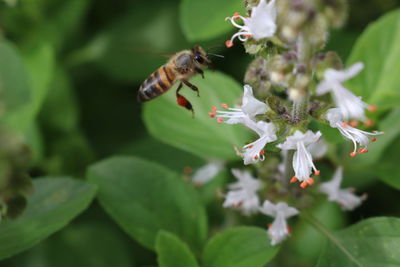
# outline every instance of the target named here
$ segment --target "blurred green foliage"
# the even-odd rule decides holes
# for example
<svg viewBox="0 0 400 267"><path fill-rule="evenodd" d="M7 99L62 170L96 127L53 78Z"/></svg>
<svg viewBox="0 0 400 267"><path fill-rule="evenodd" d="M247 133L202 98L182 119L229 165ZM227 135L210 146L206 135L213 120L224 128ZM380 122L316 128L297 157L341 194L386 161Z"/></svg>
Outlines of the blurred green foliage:
<svg viewBox="0 0 400 267"><path fill-rule="evenodd" d="M242 1L150 0L127 1L85 0L17 0L14 7L0 0L0 125L20 138L15 147L30 147L32 158L27 164L35 189L24 212L17 220L0 222L0 266L150 266L175 267L174 258L188 266L225 267L236 266L263 266L274 257L274 266L309 266L315 264L325 238L304 222L299 220L294 238L281 249L269 245L264 229L259 227L240 227L225 229L240 222L265 226L265 218L241 218L223 209L215 191L229 183L229 172L223 171L214 181L198 189L186 181L185 167L198 168L210 159L223 159L229 167L237 165L238 161L231 147L251 140L251 136L239 127L227 128L206 117L211 106L228 101L231 106L240 95L244 72L250 60L239 45L229 50L217 48L227 58L214 60L218 72L207 72L204 80L197 76L192 81L201 88L200 99L186 87L182 92L194 105L195 117L174 103L174 89L159 99L143 105L136 102L136 92L142 81L166 61L165 55L199 44L205 47L222 46L233 28L223 20L236 11L242 11ZM398 44L400 11L393 11L372 25L357 39L369 23L400 5L396 0L349 0L351 10L347 27L332 33L327 48L335 50L350 63L363 60L367 68L359 77L349 82L349 87L369 101L382 107L375 118L378 127L387 133L369 148L377 153L349 162L343 155L345 144L333 136L329 139L342 144L330 157L333 162L345 164L346 184L360 186L372 196L351 218L330 205L316 205L310 212L333 230L366 217L387 215L400 216L400 210L397 206L400 174L396 152L400 142L398 116L400 52ZM355 257L368 254L376 248L377 252L359 260L369 264L389 251L396 251L398 242L391 237L397 230L398 218L381 218L366 220L335 235ZM349 259L330 240L322 251L318 266L349 266ZM390 186L375 186L380 180L385 181ZM3 171L6 160L0 156L0 165ZM382 259L380 267L390 264ZM393 259L398 264L398 255L393 254Z"/></svg>

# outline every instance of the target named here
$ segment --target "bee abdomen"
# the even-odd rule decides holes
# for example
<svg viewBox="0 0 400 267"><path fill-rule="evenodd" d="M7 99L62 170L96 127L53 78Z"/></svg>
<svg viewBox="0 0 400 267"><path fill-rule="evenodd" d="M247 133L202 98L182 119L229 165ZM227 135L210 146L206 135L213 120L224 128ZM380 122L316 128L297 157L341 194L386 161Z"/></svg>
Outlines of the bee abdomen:
<svg viewBox="0 0 400 267"><path fill-rule="evenodd" d="M145 80L139 89L137 98L139 102L149 101L150 100L157 97L167 91L172 86L175 81L175 74L165 66L162 66L148 78Z"/></svg>

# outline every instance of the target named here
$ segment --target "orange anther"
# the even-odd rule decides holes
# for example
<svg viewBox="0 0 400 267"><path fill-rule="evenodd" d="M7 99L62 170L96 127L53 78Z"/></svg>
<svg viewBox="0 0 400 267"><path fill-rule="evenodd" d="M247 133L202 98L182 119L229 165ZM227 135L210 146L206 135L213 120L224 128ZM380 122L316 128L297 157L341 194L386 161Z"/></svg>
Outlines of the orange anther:
<svg viewBox="0 0 400 267"><path fill-rule="evenodd" d="M364 148L365 149L362 149L360 153L362 154L367 153L368 153L368 149Z"/></svg>
<svg viewBox="0 0 400 267"><path fill-rule="evenodd" d="M259 157L257 156L259 155L255 155L254 158L256 160L258 160Z"/></svg>
<svg viewBox="0 0 400 267"><path fill-rule="evenodd" d="M308 183L306 182L302 182L300 185L301 188L304 189L308 186Z"/></svg>
<svg viewBox="0 0 400 267"><path fill-rule="evenodd" d="M313 173L317 176L320 175L320 170L317 170Z"/></svg>
<svg viewBox="0 0 400 267"><path fill-rule="evenodd" d="M211 118L213 118L217 115L213 112L210 112L208 113Z"/></svg>
<svg viewBox="0 0 400 267"><path fill-rule="evenodd" d="M346 122L342 122L342 127L344 128L348 127L348 123Z"/></svg>
<svg viewBox="0 0 400 267"><path fill-rule="evenodd" d="M250 34L246 34L245 37L247 38L251 38L251 35Z"/></svg>
<svg viewBox="0 0 400 267"><path fill-rule="evenodd" d="M314 179L310 177L311 178L308 178L306 182L308 183L306 184L313 185L314 183Z"/></svg>
<svg viewBox="0 0 400 267"><path fill-rule="evenodd" d="M272 224L267 224L268 229L269 228L272 227Z"/></svg>
<svg viewBox="0 0 400 267"><path fill-rule="evenodd" d="M222 118L217 118L217 122L220 124L224 122L224 119Z"/></svg>
<svg viewBox="0 0 400 267"><path fill-rule="evenodd" d="M351 152L350 155L352 157L354 157L358 154L355 152Z"/></svg>
<svg viewBox="0 0 400 267"><path fill-rule="evenodd" d="M290 179L290 183L294 183L298 181L297 177L293 176L291 180Z"/></svg>
<svg viewBox="0 0 400 267"><path fill-rule="evenodd" d="M373 137L375 138L371 138L373 139L370 141L375 142L377 141L377 138Z"/></svg>
<svg viewBox="0 0 400 267"><path fill-rule="evenodd" d="M265 150L263 149L259 151L261 152L259 154L263 156L264 154L265 156Z"/></svg>
<svg viewBox="0 0 400 267"><path fill-rule="evenodd" d="M223 103L224 104L221 104L222 107L226 109L228 108L228 105Z"/></svg>
<svg viewBox="0 0 400 267"><path fill-rule="evenodd" d="M353 120L350 122L350 126L354 127L355 129L357 127L359 123L357 122L359 121Z"/></svg>
<svg viewBox="0 0 400 267"><path fill-rule="evenodd" d="M239 12L235 12L233 15L233 17L235 20L239 20L240 18L240 13Z"/></svg>
<svg viewBox="0 0 400 267"><path fill-rule="evenodd" d="M287 226L287 230L290 235L292 232L292 228L289 226Z"/></svg>
<svg viewBox="0 0 400 267"><path fill-rule="evenodd" d="M373 112L374 112L379 108L375 105L371 105L368 107L368 111Z"/></svg>
<svg viewBox="0 0 400 267"><path fill-rule="evenodd" d="M225 43L225 44L227 48L231 48L233 46L233 42L231 40L227 40Z"/></svg>
<svg viewBox="0 0 400 267"><path fill-rule="evenodd" d="M212 112L216 112L217 109L216 106L212 106L211 108Z"/></svg>
<svg viewBox="0 0 400 267"><path fill-rule="evenodd" d="M363 124L367 127L372 127L374 125L374 121L370 119L368 120Z"/></svg>

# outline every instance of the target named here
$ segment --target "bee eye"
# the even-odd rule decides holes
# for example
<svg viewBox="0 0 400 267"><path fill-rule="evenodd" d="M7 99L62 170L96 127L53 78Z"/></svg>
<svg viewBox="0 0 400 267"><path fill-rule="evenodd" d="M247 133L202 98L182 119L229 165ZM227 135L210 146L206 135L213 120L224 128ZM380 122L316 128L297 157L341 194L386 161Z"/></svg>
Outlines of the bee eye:
<svg viewBox="0 0 400 267"><path fill-rule="evenodd" d="M203 57L202 57L199 55L195 55L194 59L199 63L201 64L205 62L204 61Z"/></svg>

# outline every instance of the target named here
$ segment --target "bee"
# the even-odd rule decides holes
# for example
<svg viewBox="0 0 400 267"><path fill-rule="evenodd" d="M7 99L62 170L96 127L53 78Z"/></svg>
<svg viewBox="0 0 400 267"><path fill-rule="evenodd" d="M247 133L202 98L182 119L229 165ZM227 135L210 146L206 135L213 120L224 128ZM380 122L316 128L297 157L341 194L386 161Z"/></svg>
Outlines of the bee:
<svg viewBox="0 0 400 267"><path fill-rule="evenodd" d="M204 79L204 73L202 69L204 67L213 68L212 61L207 57L211 55L220 57L224 56L208 53L199 46L196 46L189 50L184 50L177 53L172 56L165 65L162 66L143 82L138 91L137 100L141 102L149 101L161 95L170 89L176 82L180 82L176 92L177 104L194 113L191 103L183 96L179 92L182 88L184 84L197 93L199 97L199 88L188 81L193 75L200 74Z"/></svg>

